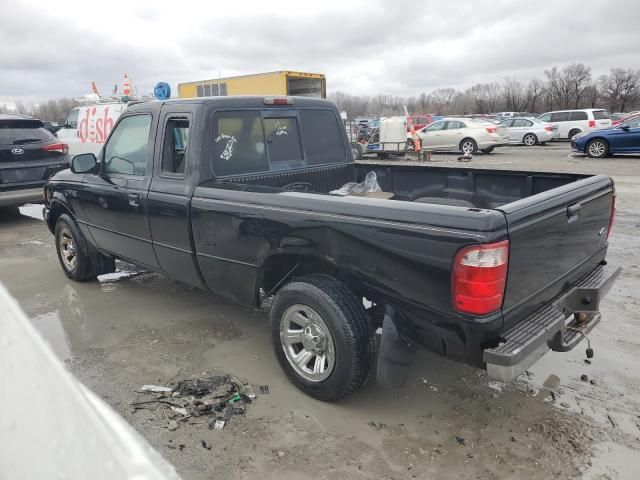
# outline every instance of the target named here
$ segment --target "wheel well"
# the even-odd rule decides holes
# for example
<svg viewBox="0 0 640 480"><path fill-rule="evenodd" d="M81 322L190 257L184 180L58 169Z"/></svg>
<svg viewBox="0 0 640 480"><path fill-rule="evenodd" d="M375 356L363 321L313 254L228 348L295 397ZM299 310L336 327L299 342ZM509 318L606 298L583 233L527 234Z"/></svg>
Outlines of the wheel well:
<svg viewBox="0 0 640 480"><path fill-rule="evenodd" d="M333 263L321 258L308 255L284 254L277 254L267 258L261 267L257 288L261 295L272 295L283 285L288 281L294 278L315 273L322 273L335 276L337 272L337 268Z"/></svg>
<svg viewBox="0 0 640 480"><path fill-rule="evenodd" d="M459 146L460 150L462 148L462 144L466 141L468 140L473 141L476 145L477 147L477 142L471 137L465 137L460 141Z"/></svg>
<svg viewBox="0 0 640 480"><path fill-rule="evenodd" d="M582 133L582 130L580 128L574 127L569 130L568 138L571 139L573 137L572 132ZM575 136L575 133L574 134Z"/></svg>
<svg viewBox="0 0 640 480"><path fill-rule="evenodd" d="M49 230L54 233L57 220L60 216L65 213L71 215L71 211L63 205L57 202L56 202L51 205L48 220L47 222Z"/></svg>

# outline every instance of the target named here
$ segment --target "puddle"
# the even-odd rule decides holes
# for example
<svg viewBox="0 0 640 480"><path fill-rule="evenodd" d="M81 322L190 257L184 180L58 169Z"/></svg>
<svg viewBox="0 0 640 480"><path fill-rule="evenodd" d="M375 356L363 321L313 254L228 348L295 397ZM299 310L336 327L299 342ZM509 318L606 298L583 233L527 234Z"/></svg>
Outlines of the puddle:
<svg viewBox="0 0 640 480"><path fill-rule="evenodd" d="M31 320L32 324L50 346L59 359L64 360L71 358L71 352L67 335L57 311L54 311L37 316Z"/></svg>

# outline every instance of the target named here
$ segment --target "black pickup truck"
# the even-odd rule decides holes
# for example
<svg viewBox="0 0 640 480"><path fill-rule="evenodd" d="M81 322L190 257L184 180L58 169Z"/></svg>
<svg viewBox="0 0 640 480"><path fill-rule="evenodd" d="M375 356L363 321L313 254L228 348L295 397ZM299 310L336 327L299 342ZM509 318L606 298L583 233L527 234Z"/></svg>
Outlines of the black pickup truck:
<svg viewBox="0 0 640 480"><path fill-rule="evenodd" d="M331 102L307 98L222 97L143 103L130 107L119 119L97 160L91 153L74 157L71 168L55 175L47 184L45 213L65 275L80 282L114 270L115 257L225 296L248 306L270 305L270 326L277 359L292 382L306 393L326 401L341 399L356 390L374 374L387 386L402 382L414 348L426 348L450 358L487 369L490 376L507 381L520 374L548 350L565 351L574 347L600 320L599 303L620 270L605 263L614 206L614 184L609 176L354 163L340 114ZM338 196L329 193L348 183L361 181L374 171L381 193Z"/></svg>

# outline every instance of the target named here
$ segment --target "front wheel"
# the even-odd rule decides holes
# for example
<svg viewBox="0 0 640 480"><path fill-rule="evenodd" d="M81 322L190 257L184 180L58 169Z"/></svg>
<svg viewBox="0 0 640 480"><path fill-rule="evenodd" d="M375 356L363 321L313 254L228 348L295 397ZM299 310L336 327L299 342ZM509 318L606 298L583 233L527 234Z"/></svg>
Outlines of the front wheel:
<svg viewBox="0 0 640 480"><path fill-rule="evenodd" d="M346 397L362 386L371 374L375 358L376 345L372 329L362 305L345 284L327 275L309 275L290 282L277 293L270 312L270 322L273 346L279 363L292 383L303 392L322 401L336 401Z"/></svg>
<svg viewBox="0 0 640 480"><path fill-rule="evenodd" d="M523 141L524 145L529 146L534 146L537 144L538 140L536 136L536 135L529 133L524 136Z"/></svg>
<svg viewBox="0 0 640 480"><path fill-rule="evenodd" d="M66 276L72 280L81 282L95 279L96 275L93 270L87 244L77 225L69 215L63 213L57 220L55 230L55 239L57 255L61 266Z"/></svg>
<svg viewBox="0 0 640 480"><path fill-rule="evenodd" d="M460 150L466 155L472 154L476 154L478 150L477 144L474 140L470 138L466 138L461 141L460 146Z"/></svg>
<svg viewBox="0 0 640 480"><path fill-rule="evenodd" d="M596 158L603 158L607 156L609 151L609 146L607 142L601 139L594 139L589 142L586 147L586 152L589 157Z"/></svg>

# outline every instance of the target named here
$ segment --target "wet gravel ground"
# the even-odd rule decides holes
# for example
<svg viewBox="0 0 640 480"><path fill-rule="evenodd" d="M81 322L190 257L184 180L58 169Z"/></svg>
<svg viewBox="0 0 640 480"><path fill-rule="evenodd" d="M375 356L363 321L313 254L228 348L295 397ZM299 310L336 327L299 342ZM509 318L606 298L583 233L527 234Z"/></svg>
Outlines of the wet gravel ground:
<svg viewBox="0 0 640 480"><path fill-rule="evenodd" d="M457 163L457 154L433 154L432 165L608 174L615 178L618 195L616 222L612 233L609 260L623 265L625 269L602 305L604 319L590 337L596 354L591 365L584 363L584 345L567 354L549 353L515 383L507 385L490 381L483 372L420 351L404 388L390 391L371 384L342 403L327 404L305 397L286 381L271 351L265 313L236 306L217 296L120 263L118 273L84 285L68 281L59 268L51 236L38 215L39 207L23 207L20 213L0 210L0 278L71 371L117 410L171 462L185 479L232 478L316 479L323 478L370 479L438 478L487 479L535 478L636 479L640 457L640 322L637 313L640 301L640 157L625 156L599 160L570 156L566 142L536 147L505 147L489 155L478 155L469 163ZM130 404L137 397L133 390L146 383L164 383L205 372L232 373L257 385L270 385L269 395L259 395L244 417L233 417L224 430L211 430L196 420L170 432L156 413L142 409L134 414ZM212 450L201 447L203 439Z"/></svg>

